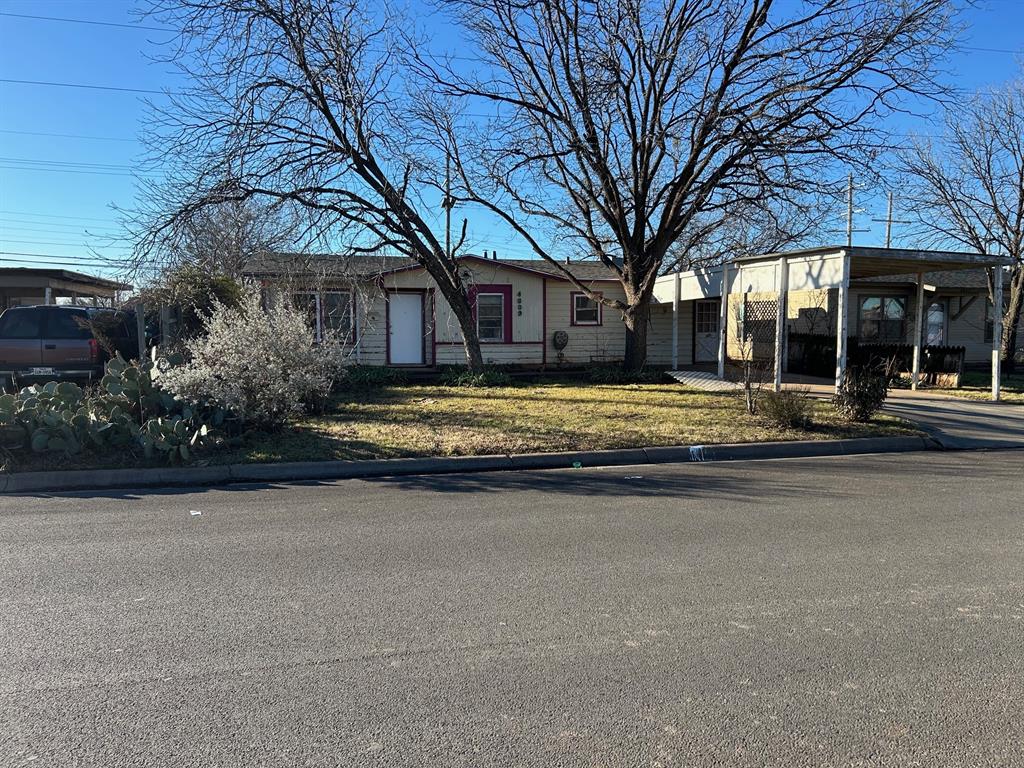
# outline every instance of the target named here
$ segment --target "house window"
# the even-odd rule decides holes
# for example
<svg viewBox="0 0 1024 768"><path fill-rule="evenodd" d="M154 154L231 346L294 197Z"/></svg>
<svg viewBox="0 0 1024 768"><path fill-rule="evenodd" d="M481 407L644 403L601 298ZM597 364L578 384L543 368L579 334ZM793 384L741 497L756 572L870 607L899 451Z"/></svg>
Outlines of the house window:
<svg viewBox="0 0 1024 768"><path fill-rule="evenodd" d="M313 292L301 292L292 294L292 304L295 309L301 311L305 314L308 325L313 332L315 337L319 340L320 336L319 313L319 303L317 294Z"/></svg>
<svg viewBox="0 0 1024 768"><path fill-rule="evenodd" d="M718 301L697 301L695 304L695 332L698 334L717 334L719 330L720 309L720 305Z"/></svg>
<svg viewBox="0 0 1024 768"><path fill-rule="evenodd" d="M505 326L505 295L498 293L478 293L476 299L477 330L480 342L505 342L504 334Z"/></svg>
<svg viewBox="0 0 1024 768"><path fill-rule="evenodd" d="M906 298L897 296L875 296L861 298L859 336L860 341L883 343L902 343L904 336L906 317Z"/></svg>
<svg viewBox="0 0 1024 768"><path fill-rule="evenodd" d="M341 340L350 339L354 329L353 318L353 297L350 291L333 291L324 293L305 292L293 293L292 298L293 306L305 312L309 326L313 331L317 342L322 341L330 334Z"/></svg>
<svg viewBox="0 0 1024 768"><path fill-rule="evenodd" d="M327 292L320 295L321 307L322 336L326 333L332 333L337 337L343 339L349 338L353 331L352 293L345 291Z"/></svg>
<svg viewBox="0 0 1024 768"><path fill-rule="evenodd" d="M602 325L602 320L601 306L598 301L581 292L574 292L572 295L572 325Z"/></svg>
<svg viewBox="0 0 1024 768"><path fill-rule="evenodd" d="M925 345L934 346L945 344L946 326L946 306L944 302L933 302L928 305L925 326L925 334L924 341Z"/></svg>

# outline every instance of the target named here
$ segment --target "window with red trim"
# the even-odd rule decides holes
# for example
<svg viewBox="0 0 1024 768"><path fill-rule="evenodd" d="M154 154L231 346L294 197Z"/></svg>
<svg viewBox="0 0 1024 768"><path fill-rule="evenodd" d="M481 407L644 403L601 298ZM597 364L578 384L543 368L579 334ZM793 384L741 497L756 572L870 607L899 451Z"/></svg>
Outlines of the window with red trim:
<svg viewBox="0 0 1024 768"><path fill-rule="evenodd" d="M478 285L470 289L479 340L483 343L510 343L512 336L512 285Z"/></svg>

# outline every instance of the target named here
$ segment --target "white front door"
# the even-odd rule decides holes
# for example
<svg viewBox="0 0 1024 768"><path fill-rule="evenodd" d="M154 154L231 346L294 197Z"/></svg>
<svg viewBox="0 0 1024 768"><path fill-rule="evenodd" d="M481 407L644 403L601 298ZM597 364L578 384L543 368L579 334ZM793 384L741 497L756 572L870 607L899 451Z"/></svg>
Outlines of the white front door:
<svg viewBox="0 0 1024 768"><path fill-rule="evenodd" d="M389 294L388 325L389 355L389 363L395 365L422 365L424 361L423 345L424 341L424 314L423 293L401 293L395 292Z"/></svg>
<svg viewBox="0 0 1024 768"><path fill-rule="evenodd" d="M715 362L718 358L719 338L720 300L696 300L695 305L695 335L694 362Z"/></svg>

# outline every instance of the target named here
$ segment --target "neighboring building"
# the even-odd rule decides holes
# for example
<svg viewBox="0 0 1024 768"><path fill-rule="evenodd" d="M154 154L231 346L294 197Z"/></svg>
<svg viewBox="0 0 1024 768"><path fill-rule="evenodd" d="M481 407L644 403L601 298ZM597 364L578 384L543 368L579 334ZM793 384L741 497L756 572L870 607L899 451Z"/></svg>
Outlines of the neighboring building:
<svg viewBox="0 0 1024 768"><path fill-rule="evenodd" d="M750 339L770 339L759 347L755 340L754 356L773 355L780 268L785 258L788 278L784 302L784 334L836 335L841 259L847 253L853 265L845 314L847 337L864 344L913 344L917 317L918 273L909 271L920 266L923 270L922 343L928 346L964 346L966 365L989 364L992 352L992 313L985 265L999 258L939 251L833 246L739 259L729 264L729 307L725 314L727 357L741 357L740 345ZM679 273L658 278L655 300L671 308L677 278L680 284L678 366L718 361L723 266L709 269ZM1004 303L1008 300L1009 273L1004 270Z"/></svg>
<svg viewBox="0 0 1024 768"><path fill-rule="evenodd" d="M311 321L319 335L327 328L351 338L355 346L353 356L360 364L425 367L466 362L459 325L432 278L411 259L400 257L319 257L280 255L248 264L245 275L263 281L268 290L284 290L309 308ZM583 293L553 265L543 260L487 259L476 255L460 258L461 273L471 292L484 359L487 363L528 367L565 366L622 360L625 334L621 319ZM625 298L614 272L598 262L572 262L572 273L591 289L616 298Z"/></svg>
<svg viewBox="0 0 1024 768"><path fill-rule="evenodd" d="M131 286L107 279L63 269L0 267L0 309L16 306L54 304L61 300L86 304L109 303L115 299L118 292L130 290Z"/></svg>

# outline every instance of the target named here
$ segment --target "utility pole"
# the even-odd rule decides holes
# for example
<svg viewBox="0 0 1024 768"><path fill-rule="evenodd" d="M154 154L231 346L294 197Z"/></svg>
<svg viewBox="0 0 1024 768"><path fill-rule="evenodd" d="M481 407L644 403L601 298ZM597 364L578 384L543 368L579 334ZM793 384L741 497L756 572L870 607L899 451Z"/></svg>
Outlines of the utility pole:
<svg viewBox="0 0 1024 768"><path fill-rule="evenodd" d="M451 246L451 210L452 206L451 193L450 161L451 159L450 152L446 152L446 165L445 196L444 203L446 224L445 237L445 252L446 258L450 261L452 257Z"/></svg>
<svg viewBox="0 0 1024 768"><path fill-rule="evenodd" d="M891 248L891 235L893 219L893 194L891 190L888 194L888 199L886 221L886 232L885 241L886 249Z"/></svg>
<svg viewBox="0 0 1024 768"><path fill-rule="evenodd" d="M847 246L852 248L853 242L853 227L854 205L854 187L853 174L849 172L848 177L847 202Z"/></svg>

